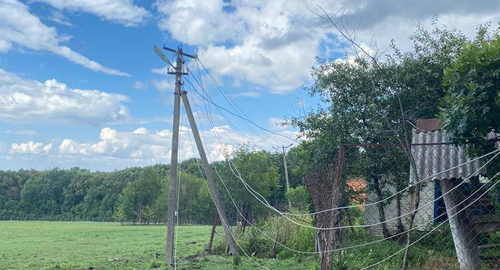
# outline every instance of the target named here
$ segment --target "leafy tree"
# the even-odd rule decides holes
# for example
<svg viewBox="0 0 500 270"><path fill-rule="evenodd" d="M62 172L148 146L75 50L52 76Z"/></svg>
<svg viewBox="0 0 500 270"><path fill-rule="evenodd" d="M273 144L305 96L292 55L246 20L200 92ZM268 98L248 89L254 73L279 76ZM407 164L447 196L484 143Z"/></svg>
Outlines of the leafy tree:
<svg viewBox="0 0 500 270"><path fill-rule="evenodd" d="M309 192L305 186L296 186L298 187L294 187L290 188L290 191L286 192L286 197L291 203L293 208L295 208L299 210L300 211L308 211L311 206L311 200Z"/></svg>
<svg viewBox="0 0 500 270"><path fill-rule="evenodd" d="M244 229L247 224L236 210L220 180L219 175L227 186L239 210L248 221L263 216L267 213L264 206L251 195L245 186L237 176L241 175L241 177L246 183L267 200L271 199L278 187L279 179L278 169L273 162L274 157L270 152L264 151L252 151L247 147L243 146L235 152L229 162L214 162L215 174L221 194L226 205L231 205L226 209L232 214L228 216L237 217L237 221L242 223Z"/></svg>
<svg viewBox="0 0 500 270"><path fill-rule="evenodd" d="M304 117L289 119L291 124L299 127L308 140L302 144L308 157L310 171L315 166L334 163L340 143L369 144L382 144L391 143L407 145L411 143L411 130L417 119L435 117L439 112L439 103L445 92L442 86L444 70L460 51L466 39L460 32L437 27L430 32L420 27L410 39L414 42L413 50L402 54L395 46L386 56L385 60L379 60L367 55L357 55L350 61L332 61L320 60L317 66L312 69L314 84L306 89L310 95L320 97L321 103L315 111L311 111ZM377 195L377 201L388 195L395 184L397 191L407 185L409 177L407 173L411 160L408 147L399 151L395 149L347 148L343 173L344 181L348 178L362 178L367 180L369 191ZM384 220L384 205L378 204L380 220ZM398 206L402 197L397 196ZM388 229L382 229L388 237ZM344 198L344 203L350 199Z"/></svg>
<svg viewBox="0 0 500 270"><path fill-rule="evenodd" d="M118 210L118 217L126 221L137 221L140 223L148 223L152 221L151 218L153 215L153 205L161 193L161 182L157 172L152 167L148 167L142 170L137 181L129 182L123 191L121 197L120 195Z"/></svg>
<svg viewBox="0 0 500 270"><path fill-rule="evenodd" d="M446 89L446 95L442 103L442 119L447 132L457 143L478 142L484 142L488 133L492 131L500 131L500 77L500 36L497 30L491 37L487 31L487 27L480 27L476 39L466 43L454 62L446 69L443 83ZM476 150L492 150L493 144L483 145L474 146Z"/></svg>

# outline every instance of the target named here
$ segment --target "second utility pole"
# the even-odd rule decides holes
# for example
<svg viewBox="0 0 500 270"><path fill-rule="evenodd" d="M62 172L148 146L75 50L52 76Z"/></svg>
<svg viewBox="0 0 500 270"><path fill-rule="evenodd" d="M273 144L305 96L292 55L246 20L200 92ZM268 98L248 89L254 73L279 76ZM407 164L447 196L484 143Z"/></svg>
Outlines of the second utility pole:
<svg viewBox="0 0 500 270"><path fill-rule="evenodd" d="M289 192L290 190L289 178L288 173L286 157L286 149L291 146L293 145L291 144L288 146L282 146L283 152L283 156L284 168L286 184L286 191ZM292 207L290 199L288 199L288 204L290 210Z"/></svg>
<svg viewBox="0 0 500 270"><path fill-rule="evenodd" d="M178 195L177 192L179 184L177 180L178 154L179 127L180 113L180 106L181 96L184 105L203 166L207 180L210 193L215 205L224 230L227 241L230 249L230 253L237 258L238 265L240 261L236 242L230 230L228 220L226 216L224 207L216 186L212 173L191 108L186 91L182 91L182 76L188 74L183 71L184 60L183 57L185 56L196 59L196 56L184 53L181 46L176 50L165 47L162 48L177 54L176 66L174 67L160 50L155 47L155 51L161 59L174 68L175 72L167 72L175 75L175 89L172 142L171 156L170 179L167 218L167 233L166 262L169 267L175 264L174 260L175 246L174 248L175 228L175 220L177 216L176 205Z"/></svg>

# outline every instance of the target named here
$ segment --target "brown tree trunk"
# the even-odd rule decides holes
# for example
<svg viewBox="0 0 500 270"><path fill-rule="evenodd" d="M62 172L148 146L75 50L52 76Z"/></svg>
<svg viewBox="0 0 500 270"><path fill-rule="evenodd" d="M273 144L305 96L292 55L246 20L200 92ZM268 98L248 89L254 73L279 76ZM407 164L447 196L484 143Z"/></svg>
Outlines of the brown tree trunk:
<svg viewBox="0 0 500 270"><path fill-rule="evenodd" d="M397 195L396 197L397 217L397 232L398 236L397 238L399 243L403 244L406 240L406 235L404 234L405 230L405 228L402 219L402 210L401 195ZM396 191L399 192L399 191L400 190Z"/></svg>
<svg viewBox="0 0 500 270"><path fill-rule="evenodd" d="M379 202L381 203L377 203L377 206L379 214L379 220L381 223L382 233L384 238L389 238L390 236L389 229L388 231L386 220L385 211L385 207L383 202ZM380 186L379 177L375 175L372 176L373 181L374 189L377 199L377 201L382 201L383 199L382 191Z"/></svg>
<svg viewBox="0 0 500 270"><path fill-rule="evenodd" d="M250 207L247 207L245 211L244 218L242 220L242 231L244 234L247 224L248 226L248 222L247 221L249 217Z"/></svg>
<svg viewBox="0 0 500 270"><path fill-rule="evenodd" d="M334 175L331 169L325 167L310 173L305 176L306 181L306 185L310 193L313 206L316 212L328 209L336 208L340 206L342 194L340 184L340 174ZM341 253L341 230L325 229L327 230L318 230L318 251L320 255L320 270L330 270L332 265L332 254L334 250L338 250L338 267L342 270ZM316 226L319 228L330 228L340 226L341 214L339 209L316 214Z"/></svg>

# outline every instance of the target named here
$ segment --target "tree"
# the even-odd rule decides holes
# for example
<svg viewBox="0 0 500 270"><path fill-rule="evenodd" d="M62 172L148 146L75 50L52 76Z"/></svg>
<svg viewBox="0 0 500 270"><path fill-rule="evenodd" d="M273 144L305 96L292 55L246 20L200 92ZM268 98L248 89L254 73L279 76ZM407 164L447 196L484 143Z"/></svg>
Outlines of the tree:
<svg viewBox="0 0 500 270"><path fill-rule="evenodd" d="M117 213L117 216L125 221L137 221L140 223L148 223L152 221L153 205L157 200L161 193L161 182L157 172L152 167L148 167L142 170L137 181L129 182L125 188L124 188L119 200L119 205Z"/></svg>
<svg viewBox="0 0 500 270"><path fill-rule="evenodd" d="M303 144L309 156L309 161L314 164L327 164L333 162L341 143L370 144L383 144L390 143L404 145L400 150L396 149L347 148L343 173L344 181L348 178L362 178L367 180L368 191L375 193L377 202L392 193L395 186L397 192L407 186L409 177L407 173L412 161L410 153L411 131L417 119L436 117L439 112L440 100L446 95L442 85L445 68L452 62L467 40L459 31L436 27L432 32L420 27L410 38L414 42L413 50L403 53L394 46L382 61L373 55L369 55L345 30L340 28L341 33L355 49L356 54L348 61L336 60L332 61L320 60L317 66L312 69L314 84L306 89L310 95L320 97L322 102L318 109L301 118L291 118L290 123L300 128L309 140ZM384 204L377 204L385 238L390 236L385 224ZM419 207L419 184L412 192L414 210ZM396 196L397 210L401 212L401 196ZM402 220L398 219L398 231L404 231ZM344 197L343 202L351 200ZM337 26L333 20L332 26Z"/></svg>
<svg viewBox="0 0 500 270"><path fill-rule="evenodd" d="M278 168L274 162L274 157L269 151L261 151L251 150L244 146L235 151L228 162L214 162L215 177L223 199L226 204L233 205L233 203L229 197L223 185L225 183L234 200L239 211L239 213L233 207L228 208L228 212L233 212L232 216L237 217L237 222L241 222L244 228L248 225L245 219L250 220L264 216L268 213L263 205L255 198L249 192L238 176L241 175L241 177L246 183L267 200L271 199L273 194L277 191L279 182ZM244 220L241 216L240 212L244 216Z"/></svg>
<svg viewBox="0 0 500 270"><path fill-rule="evenodd" d="M500 79L500 36L497 30L491 37L487 31L487 27L479 27L478 35L475 40L466 43L454 62L445 70L443 85L446 89L446 95L442 103L442 116L444 128L454 141L458 143L477 142L484 142L488 133L492 131L500 132ZM475 150L482 150L481 152L491 151L494 144L482 144L473 146Z"/></svg>

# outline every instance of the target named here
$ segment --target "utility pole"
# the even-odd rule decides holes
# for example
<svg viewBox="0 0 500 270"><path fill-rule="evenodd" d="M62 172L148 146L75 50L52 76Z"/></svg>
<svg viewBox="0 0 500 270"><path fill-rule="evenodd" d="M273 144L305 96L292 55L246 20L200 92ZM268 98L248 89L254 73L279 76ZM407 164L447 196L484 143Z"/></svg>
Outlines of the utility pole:
<svg viewBox="0 0 500 270"><path fill-rule="evenodd" d="M289 178L288 173L286 157L286 149L292 146L294 144L291 144L287 146L282 146L283 153L284 171L285 172L286 188L287 192L291 191L290 190ZM292 206L290 199L288 199L288 204L290 210Z"/></svg>
<svg viewBox="0 0 500 270"><path fill-rule="evenodd" d="M198 130L188 99L187 93L188 92L184 91L182 97L183 102L193 134L199 153L204 169L206 175L211 196L214 202L220 218L230 250L231 254L236 257L239 265L239 259L238 248L229 227L228 219L226 217L225 210L213 177L211 168L210 167Z"/></svg>
<svg viewBox="0 0 500 270"><path fill-rule="evenodd" d="M166 260L167 266L174 266L174 257L175 249L174 245L175 233L175 220L177 216L176 208L178 184L177 178L178 156L179 124L180 116L180 101L182 97L185 108L196 143L203 165L207 179L210 193L215 204L221 221L223 226L227 241L229 245L231 254L236 257L239 264L239 257L236 242L231 233L223 205L214 180L212 174L206 155L187 96L187 92L182 90L182 76L189 73L183 72L184 56L196 59L196 56L184 53L181 46L176 50L163 46L163 49L173 52L177 54L176 66L173 66L168 59L158 47L154 46L154 51L161 59L169 64L175 70L167 73L175 75L174 109L173 122L172 144L171 155L170 180L168 203L167 220Z"/></svg>
<svg viewBox="0 0 500 270"><path fill-rule="evenodd" d="M175 70L172 74L175 74L174 110L173 119L173 125L172 142L171 155L170 178L168 203L167 220L166 264L170 266L174 264L174 255L175 249L174 245L175 233L175 221L177 214L176 205L178 194L177 195L178 185L177 171L178 163L178 147L179 131L180 109L180 100L182 84L183 66L184 63L182 49L180 46L177 51L177 56Z"/></svg>

